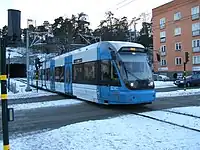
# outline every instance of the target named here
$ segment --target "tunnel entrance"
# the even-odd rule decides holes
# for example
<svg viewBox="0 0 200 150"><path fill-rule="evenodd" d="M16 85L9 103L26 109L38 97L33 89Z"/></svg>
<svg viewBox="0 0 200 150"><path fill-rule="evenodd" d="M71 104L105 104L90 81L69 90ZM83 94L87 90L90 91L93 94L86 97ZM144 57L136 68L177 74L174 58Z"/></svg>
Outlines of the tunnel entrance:
<svg viewBox="0 0 200 150"><path fill-rule="evenodd" d="M26 77L26 64L10 64L10 78L22 78ZM6 66L6 70L8 73L8 63Z"/></svg>

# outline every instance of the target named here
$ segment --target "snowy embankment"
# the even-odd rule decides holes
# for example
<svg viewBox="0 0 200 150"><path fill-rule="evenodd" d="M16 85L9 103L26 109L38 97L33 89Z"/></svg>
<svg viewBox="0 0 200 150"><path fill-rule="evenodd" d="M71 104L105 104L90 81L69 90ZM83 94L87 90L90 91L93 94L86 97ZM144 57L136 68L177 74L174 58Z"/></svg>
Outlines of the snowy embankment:
<svg viewBox="0 0 200 150"><path fill-rule="evenodd" d="M8 92L8 99L15 99L26 98L46 96L57 95L56 93L53 93L41 90L38 90L38 93L37 90L35 88L31 87L32 91L28 92L25 91L26 87L27 87L26 84L21 82L14 79L11 79L11 82L16 83L16 89L18 92L19 93L15 93L15 94L11 92Z"/></svg>
<svg viewBox="0 0 200 150"><path fill-rule="evenodd" d="M61 100L49 101L45 102L29 103L21 104L17 104L9 105L10 108L14 108L15 112L17 110L23 110L34 109L38 108L53 107L63 106L74 105L79 104L84 102L79 100L73 99L63 99Z"/></svg>
<svg viewBox="0 0 200 150"><path fill-rule="evenodd" d="M155 87L156 89L161 88L165 88L174 87L178 87L172 82L174 81L154 81Z"/></svg>
<svg viewBox="0 0 200 150"><path fill-rule="evenodd" d="M156 95L157 98L168 97L176 97L183 96L196 95L200 95L200 89L187 89L186 91L182 90L179 90L167 92L157 92Z"/></svg>
<svg viewBox="0 0 200 150"><path fill-rule="evenodd" d="M200 95L200 89L186 89L186 91L182 90L177 90L166 92L156 92L156 96L157 98L168 97L174 97L183 96L196 95ZM154 84L155 82L155 87L156 89L163 88L178 87L171 81L165 81L167 82L159 81L155 81Z"/></svg>
<svg viewBox="0 0 200 150"><path fill-rule="evenodd" d="M126 115L110 119L93 121L89 121L70 125L66 126L50 131L15 138L13 137L10 141L11 149L20 150L33 150L37 149L44 150L56 150L58 149L69 150L73 149L78 150L89 150L93 149L98 150L102 150L106 149L113 150L134 150L162 150L166 149L181 150L189 150L187 149L200 150L200 136L199 132L172 125L147 118L134 115ZM190 118L182 116L181 118L173 115L164 115L159 111L152 112L142 113L141 114L154 116L169 120L186 126L189 125L193 127L198 128L200 123L200 119ZM195 109L196 114L200 114L200 107L190 107L188 108L178 108L178 110L176 111L193 113L192 110Z"/></svg>

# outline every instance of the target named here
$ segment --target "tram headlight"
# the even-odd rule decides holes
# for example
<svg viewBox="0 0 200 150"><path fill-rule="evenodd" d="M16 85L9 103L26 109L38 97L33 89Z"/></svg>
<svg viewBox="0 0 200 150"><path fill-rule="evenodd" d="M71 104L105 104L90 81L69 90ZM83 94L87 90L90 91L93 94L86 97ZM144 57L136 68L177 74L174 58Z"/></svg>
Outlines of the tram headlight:
<svg viewBox="0 0 200 150"><path fill-rule="evenodd" d="M152 81L150 81L148 85L148 86L153 87L154 86L154 82Z"/></svg>
<svg viewBox="0 0 200 150"><path fill-rule="evenodd" d="M134 87L134 83L130 83L130 86L133 87Z"/></svg>
<svg viewBox="0 0 200 150"><path fill-rule="evenodd" d="M138 82L136 81L132 82L130 84L131 89L132 88L137 88L138 84Z"/></svg>

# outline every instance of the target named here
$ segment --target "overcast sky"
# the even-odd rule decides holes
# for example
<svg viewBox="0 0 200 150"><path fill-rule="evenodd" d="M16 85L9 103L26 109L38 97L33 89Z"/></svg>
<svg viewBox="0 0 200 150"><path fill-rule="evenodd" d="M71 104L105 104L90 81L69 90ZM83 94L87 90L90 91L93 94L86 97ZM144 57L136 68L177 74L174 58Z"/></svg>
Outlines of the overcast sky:
<svg viewBox="0 0 200 150"><path fill-rule="evenodd" d="M21 27L24 28L26 27L26 22L27 18L36 20L37 25L41 25L45 19L52 23L53 23L54 19L60 16L71 16L71 14L76 14L82 12L88 14L89 18L88 18L91 23L91 28L96 28L99 24L100 20L104 18L106 11L110 10L114 13L116 17L120 17L127 16L130 21L132 17L137 17L143 12L147 13L151 13L152 9L167 2L172 0L0 0L0 17L1 19L0 24L0 28L5 25L7 25L7 9L17 9L21 11ZM117 4L121 2L118 6ZM130 3L127 5L125 4Z"/></svg>

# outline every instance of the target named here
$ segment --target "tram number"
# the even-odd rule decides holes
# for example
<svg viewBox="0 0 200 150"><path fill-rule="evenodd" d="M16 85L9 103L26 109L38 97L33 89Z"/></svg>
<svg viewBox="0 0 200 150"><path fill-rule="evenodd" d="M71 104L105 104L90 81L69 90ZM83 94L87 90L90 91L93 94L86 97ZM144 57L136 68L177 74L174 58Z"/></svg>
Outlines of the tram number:
<svg viewBox="0 0 200 150"><path fill-rule="evenodd" d="M111 85L110 90L118 90L120 88L118 87L112 86Z"/></svg>

